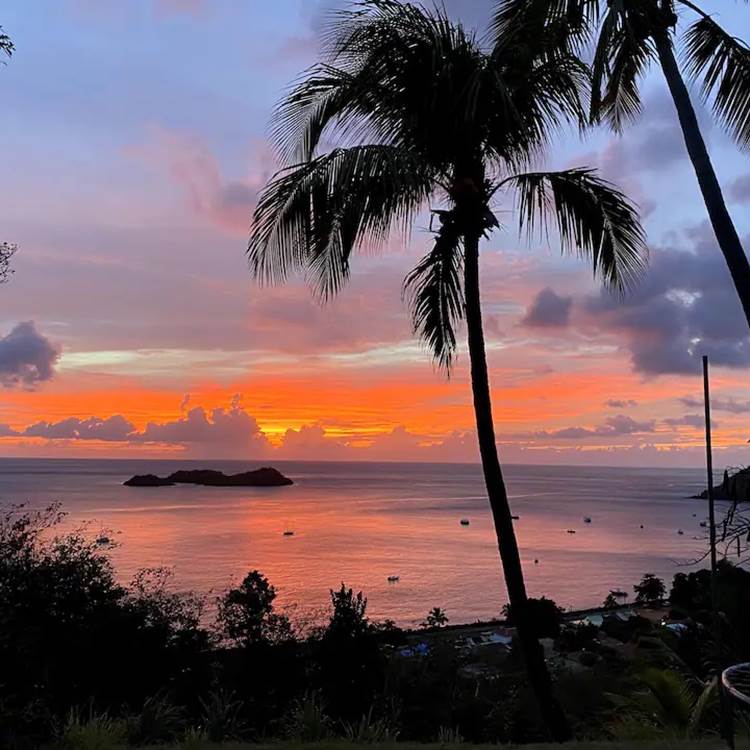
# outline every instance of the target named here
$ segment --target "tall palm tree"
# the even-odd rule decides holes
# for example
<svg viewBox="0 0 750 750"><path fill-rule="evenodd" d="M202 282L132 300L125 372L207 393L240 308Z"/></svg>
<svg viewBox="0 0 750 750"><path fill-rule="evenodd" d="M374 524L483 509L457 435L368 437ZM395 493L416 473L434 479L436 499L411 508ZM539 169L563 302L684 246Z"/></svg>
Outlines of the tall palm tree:
<svg viewBox="0 0 750 750"><path fill-rule="evenodd" d="M714 115L743 150L750 148L750 50L745 43L729 34L701 7L701 0L500 0L495 16L494 31L502 35L520 22L536 24L537 28L551 26L567 32L568 43L580 47L594 36L591 112L594 121L604 120L618 133L640 113L639 81L650 64L658 61L675 105L685 142L718 244L724 256L749 325L750 321L750 265L727 207L701 131L691 99L675 54L675 45L681 38L683 69L689 81L699 82L704 100L711 102Z"/></svg>
<svg viewBox="0 0 750 750"><path fill-rule="evenodd" d="M282 282L293 272L304 272L321 298L333 296L349 275L351 257L357 246L383 242L396 227L406 231L420 210L435 204L439 225L432 248L406 278L404 289L412 308L414 326L442 368L449 372L456 352L456 326L466 321L474 406L482 465L508 593L526 666L544 720L555 740L569 737L567 722L555 700L542 651L529 626L526 588L495 439L480 301L479 242L498 226L492 204L515 192L522 231L545 230L548 223L557 230L563 250L589 257L595 272L612 288L621 289L638 274L645 254L644 237L635 209L621 192L586 168L561 171L524 171L543 150L552 133L568 122L581 125L586 115L580 96L588 81L585 67L562 47L538 35L521 43L521 33L499 38L488 50L441 12L394 0L363 0L337 16L324 43L323 61L307 72L279 107L272 132L285 165L259 195L248 251L252 273L264 282Z"/></svg>

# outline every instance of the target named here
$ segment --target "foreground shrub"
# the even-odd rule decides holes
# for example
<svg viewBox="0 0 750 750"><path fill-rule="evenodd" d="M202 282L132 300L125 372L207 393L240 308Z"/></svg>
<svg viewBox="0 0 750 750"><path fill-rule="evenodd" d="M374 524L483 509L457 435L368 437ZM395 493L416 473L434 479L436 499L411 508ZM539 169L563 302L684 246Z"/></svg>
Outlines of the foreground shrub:
<svg viewBox="0 0 750 750"><path fill-rule="evenodd" d="M325 711L325 704L320 693L314 691L306 693L304 697L295 701L285 723L285 733L291 739L303 742L315 742L327 739L331 736L332 721Z"/></svg>
<svg viewBox="0 0 750 750"><path fill-rule="evenodd" d="M112 750L125 742L126 730L125 722L112 718L107 714L94 714L91 710L85 718L74 708L70 713L61 734L61 745L66 750Z"/></svg>
<svg viewBox="0 0 750 750"><path fill-rule="evenodd" d="M242 701L238 699L234 693L221 689L213 690L205 699L200 699L202 724L201 729L211 742L220 742L243 739L247 730L247 724L243 716L244 705Z"/></svg>
<svg viewBox="0 0 750 750"><path fill-rule="evenodd" d="M134 745L155 744L173 742L183 735L185 724L184 710L174 704L165 694L157 694L146 699L140 712L136 715L129 716L126 723L128 744Z"/></svg>
<svg viewBox="0 0 750 750"><path fill-rule="evenodd" d="M535 598L529 597L528 602L528 615L530 622L530 626L536 638L555 638L559 635L564 611L552 600L545 597ZM503 615L509 625L516 626L515 617L511 605L507 603L503 608Z"/></svg>
<svg viewBox="0 0 750 750"><path fill-rule="evenodd" d="M168 591L169 574L162 570L143 570L128 588L118 583L106 551L81 531L55 536L55 529L63 517L56 505L35 513L17 506L0 513L0 652L3 710L19 727L30 711L34 716L65 716L72 706L86 705L93 697L97 706L119 711L122 705L137 706L162 690L170 690L178 699L198 693L197 685L208 681L204 655L210 644L209 634L200 626L201 606L197 599Z"/></svg>

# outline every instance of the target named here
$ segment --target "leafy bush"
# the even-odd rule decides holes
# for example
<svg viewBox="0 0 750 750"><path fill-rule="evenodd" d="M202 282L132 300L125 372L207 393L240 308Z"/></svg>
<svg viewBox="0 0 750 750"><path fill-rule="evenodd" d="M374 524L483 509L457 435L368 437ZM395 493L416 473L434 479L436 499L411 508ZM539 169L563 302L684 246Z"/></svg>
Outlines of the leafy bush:
<svg viewBox="0 0 750 750"><path fill-rule="evenodd" d="M202 724L201 728L211 742L221 742L241 739L246 733L247 725L243 715L244 707L242 701L238 700L235 694L221 689L217 689L210 692L206 699L200 699Z"/></svg>
<svg viewBox="0 0 750 750"><path fill-rule="evenodd" d="M294 702L292 709L286 721L286 734L292 739L302 742L316 742L324 740L330 736L332 723L325 711L325 704L320 693L313 691L305 694L304 697Z"/></svg>
<svg viewBox="0 0 750 750"><path fill-rule="evenodd" d="M564 611L553 600L543 597L539 598L528 598L527 603L527 616L531 630L537 638L554 638L559 635ZM506 604L503 608L503 615L510 626L516 626L516 616L510 604Z"/></svg>
<svg viewBox="0 0 750 750"><path fill-rule="evenodd" d="M391 743L398 741L399 731L386 717L375 718L373 712L372 705L364 715L356 722L343 722L344 735L348 741L358 744Z"/></svg>
<svg viewBox="0 0 750 750"><path fill-rule="evenodd" d="M636 594L636 602L643 604L652 604L660 601L666 596L666 588L663 580L650 573L646 573L643 577L640 583L633 587Z"/></svg>
<svg viewBox="0 0 750 750"><path fill-rule="evenodd" d="M90 711L87 717L82 717L78 710L72 709L69 714L68 719L61 733L61 745L67 750L110 750L124 743L126 732L126 727L124 721L113 719L107 713L97 714Z"/></svg>
<svg viewBox="0 0 750 750"><path fill-rule="evenodd" d="M128 717L126 722L128 743L134 745L165 743L174 741L180 737L183 733L185 722L184 710L170 701L165 694L157 694L146 699L139 714Z"/></svg>
<svg viewBox="0 0 750 750"><path fill-rule="evenodd" d="M94 698L97 706L118 709L123 705L142 705L149 696L165 689L184 694L196 692L195 684L206 680L204 656L210 643L208 633L199 625L201 609L198 599L169 592L167 572L155 570L143 571L128 588L118 583L106 552L81 530L59 536L54 533L63 516L56 505L41 511L29 511L16 505L0 513L0 647L5 716L14 720L15 731L23 731L24 715L48 716L47 734L51 731L52 717L66 715L71 706L84 705ZM80 725L73 722L71 732Z"/></svg>
<svg viewBox="0 0 750 750"><path fill-rule="evenodd" d="M237 645L250 646L265 643L276 643L292 639L292 631L289 621L285 616L274 613L273 603L276 597L276 590L259 571L255 570L247 574L239 587L230 590L217 600L218 607L217 618L218 631L226 640Z"/></svg>

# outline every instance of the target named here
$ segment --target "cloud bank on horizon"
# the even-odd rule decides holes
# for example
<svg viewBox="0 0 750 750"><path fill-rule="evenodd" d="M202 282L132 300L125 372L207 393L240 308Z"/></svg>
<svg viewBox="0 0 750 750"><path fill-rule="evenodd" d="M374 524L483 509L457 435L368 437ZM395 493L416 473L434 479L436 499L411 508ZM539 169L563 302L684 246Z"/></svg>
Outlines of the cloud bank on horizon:
<svg viewBox="0 0 750 750"><path fill-rule="evenodd" d="M431 238L419 221L407 247L394 239L381 257L358 257L351 284L328 306L318 306L300 279L283 288L258 288L248 277L243 251L256 194L275 167L265 136L268 116L287 84L314 59L326 2L233 3L229 0L134 0L131 4L65 0L41 10L10 0L0 20L18 47L11 64L0 71L7 114L2 125L7 169L15 178L0 186L3 237L20 244L14 279L0 290L0 453L8 455L159 455L167 450L193 456L476 460L465 355L447 384L412 336L400 293L401 281ZM559 257L554 243L523 247L512 230L495 235L483 250L483 292L499 441L507 460L697 465L700 460L700 355L709 353L714 369L718 451L730 463L747 463L750 339L720 254L705 223L705 213L663 83L656 77L647 80L644 116L621 140L601 131L583 142L568 134L550 151L549 166L595 165L640 203L650 236L651 265L638 287L622 300L596 288L584 263ZM739 230L750 238L750 167L705 115L700 115ZM470 26L483 26L491 0L445 3ZM716 7L729 27L741 34L747 9ZM513 227L512 204L497 207L505 225ZM49 77L62 58L67 62L65 77ZM227 405L234 393L243 393L243 402Z"/></svg>

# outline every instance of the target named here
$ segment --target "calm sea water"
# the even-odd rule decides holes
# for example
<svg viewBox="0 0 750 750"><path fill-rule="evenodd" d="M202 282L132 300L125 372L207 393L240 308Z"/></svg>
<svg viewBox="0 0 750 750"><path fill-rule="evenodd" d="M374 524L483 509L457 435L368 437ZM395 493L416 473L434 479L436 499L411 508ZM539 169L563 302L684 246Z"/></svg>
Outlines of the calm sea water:
<svg viewBox="0 0 750 750"><path fill-rule="evenodd" d="M92 534L107 528L118 543L110 553L121 579L128 580L141 567L166 566L173 569L176 588L216 594L251 569L260 569L278 589L281 606L297 605L297 612L315 612L327 605L329 589L344 582L368 595L370 615L408 625L421 621L432 606L444 607L453 623L497 616L506 598L479 466L467 465L278 462L277 466L296 483L283 488L125 487L121 483L134 473L166 474L180 467L208 467L234 473L258 466L244 462L189 461L0 459L0 504L25 502L36 508L58 500L68 513L67 526L90 522ZM597 606L611 588L629 589L646 571L670 578L681 563L693 559L706 548L699 522L706 517L705 501L686 499L706 485L703 471L529 466L509 466L506 472L530 595L551 597L564 607ZM389 575L401 576L396 584L386 581ZM460 526L460 518L469 518L470 526Z"/></svg>

